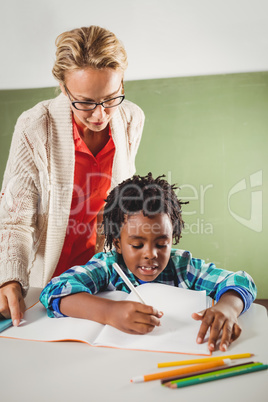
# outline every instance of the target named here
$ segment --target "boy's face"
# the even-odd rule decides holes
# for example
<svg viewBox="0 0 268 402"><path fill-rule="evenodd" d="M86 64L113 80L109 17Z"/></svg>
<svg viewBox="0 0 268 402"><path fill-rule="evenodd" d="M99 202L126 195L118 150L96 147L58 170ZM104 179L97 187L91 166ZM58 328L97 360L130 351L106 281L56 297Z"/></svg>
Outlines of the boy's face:
<svg viewBox="0 0 268 402"><path fill-rule="evenodd" d="M144 281L152 281L164 270L168 263L172 245L172 235L173 231L171 221L167 214L163 213L155 215L151 217L145 217L142 212L127 216L121 230L120 238L114 241L117 252L121 254L129 270L138 278Z"/></svg>

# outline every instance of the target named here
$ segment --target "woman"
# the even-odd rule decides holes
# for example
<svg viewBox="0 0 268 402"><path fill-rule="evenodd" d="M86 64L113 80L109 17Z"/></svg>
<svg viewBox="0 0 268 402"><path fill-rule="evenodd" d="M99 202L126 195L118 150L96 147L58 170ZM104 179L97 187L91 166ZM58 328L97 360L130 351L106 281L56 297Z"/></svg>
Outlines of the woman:
<svg viewBox="0 0 268 402"><path fill-rule="evenodd" d="M123 77L127 64L127 56L124 48L114 34L100 27L92 26L88 28L76 29L60 34L56 41L57 48L53 74L59 83L62 93L54 99L42 102L20 116L15 128L8 161L4 177L0 205L0 314L3 319L11 316L14 325L18 325L25 309L24 299L29 285L41 287L45 286L53 276L58 275L73 265L83 265L98 251L102 249L101 236L97 236L97 226L102 220L102 211L105 199L110 189L122 181L132 176L135 171L135 158L140 141L144 122L144 114L138 106L124 99Z"/></svg>

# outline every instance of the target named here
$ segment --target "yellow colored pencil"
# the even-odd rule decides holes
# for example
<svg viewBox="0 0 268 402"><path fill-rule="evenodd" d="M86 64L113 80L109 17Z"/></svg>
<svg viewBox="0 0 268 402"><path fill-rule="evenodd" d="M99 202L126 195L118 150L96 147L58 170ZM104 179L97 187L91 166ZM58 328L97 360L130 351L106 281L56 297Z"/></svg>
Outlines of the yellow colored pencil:
<svg viewBox="0 0 268 402"><path fill-rule="evenodd" d="M187 360L168 362L166 362L158 363L157 367L159 368L186 365L196 364L203 363L220 360L224 358L225 359L231 359L231 360L235 359L248 358L254 355L250 353L244 353L242 354L238 354L219 356L210 357Z"/></svg>

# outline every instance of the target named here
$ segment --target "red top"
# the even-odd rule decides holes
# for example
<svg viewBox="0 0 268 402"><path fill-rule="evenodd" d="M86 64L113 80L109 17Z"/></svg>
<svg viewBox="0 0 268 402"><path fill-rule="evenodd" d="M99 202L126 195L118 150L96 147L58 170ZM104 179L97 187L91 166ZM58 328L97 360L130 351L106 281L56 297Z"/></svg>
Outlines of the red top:
<svg viewBox="0 0 268 402"><path fill-rule="evenodd" d="M112 167L115 150L115 146L109 128L109 134L110 138L102 150L95 156L93 155L79 135L79 129L73 118L73 133L75 148L75 160L74 183L71 207L66 235L60 258L53 276L54 277L59 275L74 265L84 265L95 253L97 215L104 205L107 194L111 184Z"/></svg>

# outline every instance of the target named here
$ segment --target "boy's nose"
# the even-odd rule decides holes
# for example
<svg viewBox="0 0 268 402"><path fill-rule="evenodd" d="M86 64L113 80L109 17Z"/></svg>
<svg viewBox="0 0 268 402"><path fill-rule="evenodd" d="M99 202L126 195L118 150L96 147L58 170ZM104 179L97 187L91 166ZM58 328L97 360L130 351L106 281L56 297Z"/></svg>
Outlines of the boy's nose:
<svg viewBox="0 0 268 402"><path fill-rule="evenodd" d="M155 259L157 256L157 250L153 247L146 247L144 257L147 259Z"/></svg>

